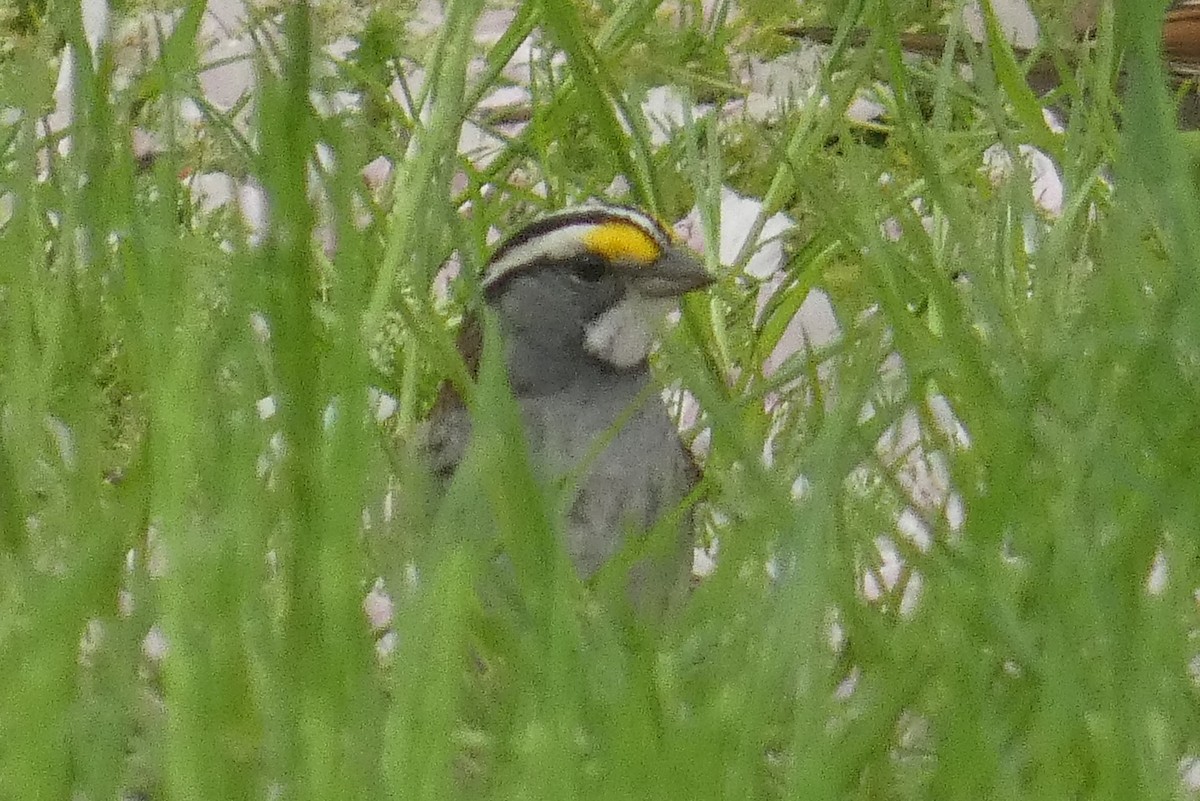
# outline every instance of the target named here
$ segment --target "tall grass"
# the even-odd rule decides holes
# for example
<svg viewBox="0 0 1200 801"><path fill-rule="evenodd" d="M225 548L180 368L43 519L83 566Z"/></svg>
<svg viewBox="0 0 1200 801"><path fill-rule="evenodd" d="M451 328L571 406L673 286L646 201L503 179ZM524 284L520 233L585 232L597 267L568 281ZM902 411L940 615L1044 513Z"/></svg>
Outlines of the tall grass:
<svg viewBox="0 0 1200 801"><path fill-rule="evenodd" d="M0 464L0 797L9 798L1105 798L1192 798L1180 774L1200 753L1196 661L1200 504L1200 226L1189 156L1175 131L1156 47L1159 3L1121 3L1060 93L1066 132L1048 128L995 24L984 48L953 34L972 58L972 82L947 58L932 66L906 63L895 36L908 22L894 3L839 3L845 26L864 21L876 31L864 49L834 48L822 76L829 103L794 106L769 126L697 114L669 145L655 146L638 97L665 76L709 100L730 92L729 47L758 45L775 9L753 9L727 26L650 2L594 4L522 3L507 34L469 71L482 2L453 2L430 40L408 38L402 17L377 11L356 54L332 70L310 17L299 7L263 27L257 90L249 106L224 112L202 103L195 2L131 84L120 80L111 43L92 56L78 10L55 4L21 29L0 65L0 161ZM758 283L709 257L722 279L708 298L691 299L655 362L665 384L678 379L699 399L706 429L704 535L718 543L717 567L661 631L651 632L595 603L606 587L582 588L559 549L524 456L493 337L477 383L454 354L453 329L474 292L490 226L506 231L534 211L601 192L623 174L630 200L674 220L698 201L710 244L718 231L720 185L729 182L798 220L782 277L760 310ZM434 500L405 451L442 378L462 385L477 413L478 440L446 498ZM460 128L533 30L548 53L533 65L531 122L484 166L455 155ZM219 167L264 192L266 228L250 232L234 209L204 212L179 179ZM811 288L828 291L841 324L837 340L764 367ZM523 614L497 617L476 596L497 543L512 557ZM1026 143L1055 157L1066 189L1060 215L1038 208L1020 168ZM43 127L63 40L76 52L69 147ZM867 131L842 114L859 86L886 86L887 121ZM421 58L425 76L408 113L386 93L398 57ZM395 606L390 635L373 632L361 606L379 576ZM334 85L369 97L358 111L318 115L309 95ZM364 189L359 170L381 153L394 159L393 182L381 198ZM994 182L979 169L982 151L998 140L1018 168ZM148 170L134 157L132 126L152 127L164 147ZM452 253L463 268L447 299L429 288ZM201 100L203 137L177 113L183 99ZM400 400L397 414L377 423L374 388ZM1131 87L1122 100L1112 90L1120 68Z"/></svg>

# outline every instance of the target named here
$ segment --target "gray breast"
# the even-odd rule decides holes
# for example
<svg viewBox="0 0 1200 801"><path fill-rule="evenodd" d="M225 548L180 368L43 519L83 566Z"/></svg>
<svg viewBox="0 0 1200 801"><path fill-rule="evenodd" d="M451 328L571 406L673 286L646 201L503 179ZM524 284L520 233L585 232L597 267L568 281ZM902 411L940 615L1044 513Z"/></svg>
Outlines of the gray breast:
<svg viewBox="0 0 1200 801"><path fill-rule="evenodd" d="M694 532L692 512L680 506L697 481L696 469L679 441L677 430L645 373L606 376L612 383L597 381L594 375L547 394L518 394L533 466L562 515L556 522L566 550L581 577L587 580L627 545L637 558L630 577L630 597L640 609L653 613L665 610L686 587L691 565ZM470 439L471 426L468 413L459 405L442 410L426 430L429 463L443 488L461 460ZM671 521L653 533L648 541L645 534L661 521Z"/></svg>
<svg viewBox="0 0 1200 801"><path fill-rule="evenodd" d="M648 377L632 376L614 381L611 391L597 392L595 387L567 389L551 395L519 398L533 461L545 481L558 483L570 494L562 499L564 544L581 577L587 579L621 550L631 536L638 539L628 546L639 550L655 544L638 561L631 579L631 593L640 606L665 604L690 572L693 535L692 514L679 506L695 484L694 467L682 447L676 429L657 394L648 388ZM679 520L670 532L647 543L641 538L661 520L674 516Z"/></svg>

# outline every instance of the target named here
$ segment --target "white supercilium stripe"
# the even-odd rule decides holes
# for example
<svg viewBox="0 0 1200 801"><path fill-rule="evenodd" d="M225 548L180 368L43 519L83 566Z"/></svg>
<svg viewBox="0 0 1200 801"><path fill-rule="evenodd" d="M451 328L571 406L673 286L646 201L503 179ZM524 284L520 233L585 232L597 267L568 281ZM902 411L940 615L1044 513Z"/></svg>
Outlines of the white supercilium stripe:
<svg viewBox="0 0 1200 801"><path fill-rule="evenodd" d="M540 261L562 259L578 254L584 250L583 238L586 233L596 227L596 223L586 223L567 226L549 231L509 251L498 261L492 263L482 284L485 289L497 280L520 266Z"/></svg>
<svg viewBox="0 0 1200 801"><path fill-rule="evenodd" d="M584 243L586 235L597 227L616 221L625 221L641 229L662 248L668 247L670 243L654 219L636 210L597 204L578 206L560 211L539 219L542 223L559 218L564 218L564 227L552 229L504 253L500 259L491 263L483 280L483 285L485 289L512 271L524 265L547 260L563 259L581 253L586 249ZM594 221L570 223L570 219L579 215L601 212L605 217Z"/></svg>

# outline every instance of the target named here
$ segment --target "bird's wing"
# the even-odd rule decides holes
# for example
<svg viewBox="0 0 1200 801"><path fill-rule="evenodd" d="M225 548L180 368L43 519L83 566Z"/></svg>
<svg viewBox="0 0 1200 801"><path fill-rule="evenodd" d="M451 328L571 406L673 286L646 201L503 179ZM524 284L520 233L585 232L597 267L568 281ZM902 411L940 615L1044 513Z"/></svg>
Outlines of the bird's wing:
<svg viewBox="0 0 1200 801"><path fill-rule="evenodd" d="M418 433L418 440L429 468L443 489L455 471L465 452L471 433L470 417L462 396L451 381L447 380L441 384L428 420L421 427ZM456 347L464 362L471 378L477 378L482 349L482 326L478 317L472 316L465 319L456 341Z"/></svg>

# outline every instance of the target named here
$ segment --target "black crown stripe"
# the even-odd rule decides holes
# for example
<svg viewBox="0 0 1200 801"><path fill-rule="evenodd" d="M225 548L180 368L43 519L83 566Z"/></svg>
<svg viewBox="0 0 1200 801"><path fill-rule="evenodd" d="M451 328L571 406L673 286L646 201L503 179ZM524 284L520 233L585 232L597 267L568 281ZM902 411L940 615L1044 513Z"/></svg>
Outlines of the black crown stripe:
<svg viewBox="0 0 1200 801"><path fill-rule="evenodd" d="M598 224L610 221L622 221L637 225L643 220L650 222L654 229L647 232L661 244L670 243L671 237L659 222L635 208L615 205L601 207L573 209L561 212L536 220L521 229L503 242L492 255L488 263L492 264L498 262L513 250L557 229L574 225L589 224ZM636 220L631 220L619 212L629 212L636 215Z"/></svg>

